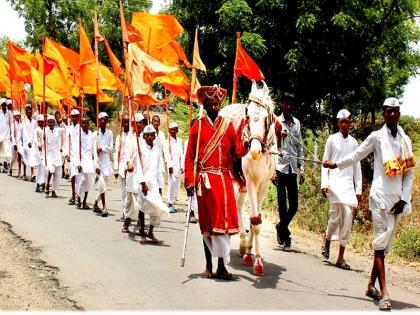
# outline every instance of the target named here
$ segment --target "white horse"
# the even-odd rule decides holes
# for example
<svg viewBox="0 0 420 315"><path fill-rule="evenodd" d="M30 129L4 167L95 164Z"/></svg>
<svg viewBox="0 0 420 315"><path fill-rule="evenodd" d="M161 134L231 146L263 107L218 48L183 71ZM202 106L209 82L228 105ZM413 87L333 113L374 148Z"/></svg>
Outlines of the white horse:
<svg viewBox="0 0 420 315"><path fill-rule="evenodd" d="M261 214L263 200L269 188L270 180L275 173L276 165L276 157L270 152L277 152L277 143L275 133L275 125L276 117L274 114L274 106L269 95L269 90L263 80L263 88L258 88L254 80L249 98L248 104L234 104L226 106L221 110L220 115L231 119L236 130L241 133L242 139L248 139L250 146L249 152L242 160L242 171L246 181L246 187L241 187L236 196L240 229L240 252L243 256L243 264L249 266L253 266L253 273L260 276L264 275L264 271L259 241L262 221ZM247 195L252 213L250 219L250 232L247 240L246 238L245 225L243 218L243 206ZM255 260L254 262L252 250L254 238L255 238Z"/></svg>

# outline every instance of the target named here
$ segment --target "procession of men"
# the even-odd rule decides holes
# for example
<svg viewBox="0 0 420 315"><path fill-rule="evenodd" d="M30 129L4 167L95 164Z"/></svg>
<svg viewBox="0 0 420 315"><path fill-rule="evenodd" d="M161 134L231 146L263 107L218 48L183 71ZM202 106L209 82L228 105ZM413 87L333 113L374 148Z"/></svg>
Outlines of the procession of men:
<svg viewBox="0 0 420 315"><path fill-rule="evenodd" d="M158 245L165 241L153 231L170 214L178 211L175 207L183 177L187 195L194 201L189 209L192 215L187 217L190 223L198 223L202 234L205 260L204 277L230 280L235 277L226 267L230 261L230 237L239 232L239 221L234 190L235 180L233 165L249 152L249 142L238 135L231 122L218 114L228 91L215 85L201 87L196 95L207 113L191 125L185 145L177 135L179 128L176 122L170 122L168 138L160 129L160 116L149 117L140 112L121 115L121 132L115 137L108 127L109 117L106 112L99 112L99 128L93 132L89 129L89 119L77 109L71 110L69 122L58 111L54 115L33 113L31 104L24 106L24 120L10 99L0 99L0 161L3 173L13 174L14 164L17 164L17 178L36 183L35 192L57 199L61 180L66 180L65 171L68 171L71 188L69 204L81 209L90 209L104 217L108 216L106 193L109 188L110 177L113 173L121 188L121 209L122 233L129 233L132 222L137 221L141 244L150 243ZM379 309L388 311L392 307L385 279L385 257L391 248L393 238L401 215L411 212L411 188L415 163L410 140L398 123L400 115L400 104L397 98L386 98L383 104L384 125L360 144L349 134L352 114L346 109L340 110L336 116L339 131L328 138L324 152L321 173L321 193L329 200L330 211L321 251L323 258L329 259L331 242L337 240L340 244L336 267L349 271L352 266L344 259L345 247L350 242L353 213L362 193L360 161L374 151L374 175L369 197L369 209L372 213L374 262L365 295L379 301ZM285 252L290 251L292 246L289 226L298 208L298 176L300 185L304 180L303 148L299 120L292 115L296 102L293 94L286 94L281 101L282 114L278 118L283 128L276 141L287 143L282 150L288 154L278 158L277 169L272 179L277 188L279 216L280 221L276 226L278 243ZM163 200L163 187L168 186L167 205ZM92 208L87 202L88 196L94 196ZM217 270L213 272L213 258L217 258ZM375 288L376 279L379 283L379 289Z"/></svg>

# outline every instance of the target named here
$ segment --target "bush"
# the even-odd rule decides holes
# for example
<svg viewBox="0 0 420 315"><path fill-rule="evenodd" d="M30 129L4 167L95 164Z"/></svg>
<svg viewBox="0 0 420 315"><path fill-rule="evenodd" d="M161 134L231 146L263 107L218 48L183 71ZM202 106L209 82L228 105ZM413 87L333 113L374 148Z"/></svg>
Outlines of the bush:
<svg viewBox="0 0 420 315"><path fill-rule="evenodd" d="M420 229L403 229L397 237L394 242L394 250L397 255L410 260L418 260L420 257Z"/></svg>

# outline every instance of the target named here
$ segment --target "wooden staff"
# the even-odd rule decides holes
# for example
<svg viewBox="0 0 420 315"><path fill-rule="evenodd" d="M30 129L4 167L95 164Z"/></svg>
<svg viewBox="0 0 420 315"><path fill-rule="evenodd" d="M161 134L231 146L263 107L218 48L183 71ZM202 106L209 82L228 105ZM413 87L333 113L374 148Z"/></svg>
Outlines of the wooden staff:
<svg viewBox="0 0 420 315"><path fill-rule="evenodd" d="M202 121L203 105L200 105L199 114L199 124L198 128L197 141L195 155L194 160L193 173L194 191L195 189L195 184L197 171L198 159L200 140ZM189 228L189 224L191 209L192 196L189 197L188 208L187 212L188 211L185 225L184 234L183 250L182 254L181 263L181 267L184 267L185 263L186 250L188 235ZM189 145L193 145L190 142Z"/></svg>
<svg viewBox="0 0 420 315"><path fill-rule="evenodd" d="M240 32L237 32L236 50L235 55L235 59L233 75L233 87L232 98L232 102L233 104L236 103L237 82L237 78L236 76L235 69L237 61L238 55L238 47L240 43Z"/></svg>

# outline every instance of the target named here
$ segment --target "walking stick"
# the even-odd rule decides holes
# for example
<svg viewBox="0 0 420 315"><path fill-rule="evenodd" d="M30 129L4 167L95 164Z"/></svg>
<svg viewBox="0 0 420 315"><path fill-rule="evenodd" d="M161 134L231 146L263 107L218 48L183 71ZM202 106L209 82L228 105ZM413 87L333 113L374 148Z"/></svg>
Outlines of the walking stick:
<svg viewBox="0 0 420 315"><path fill-rule="evenodd" d="M189 226L190 215L191 211L192 196L189 197L188 207L187 211L188 211L185 225L183 249L181 261L181 267L184 267L185 263L185 259L187 242ZM201 128L202 123L201 119L203 111L203 105L200 105L199 114L199 122L197 138L197 142L195 156L194 160L193 175L194 186L195 186L195 182L197 170L198 158L200 140Z"/></svg>

